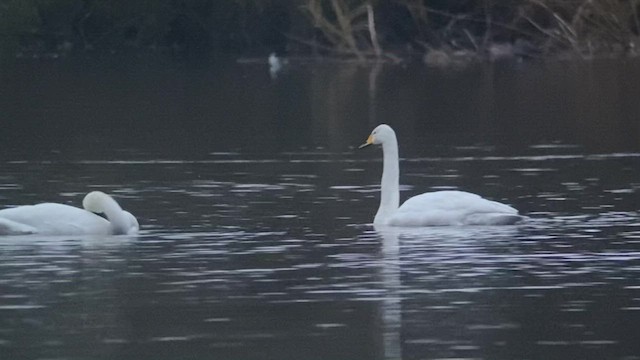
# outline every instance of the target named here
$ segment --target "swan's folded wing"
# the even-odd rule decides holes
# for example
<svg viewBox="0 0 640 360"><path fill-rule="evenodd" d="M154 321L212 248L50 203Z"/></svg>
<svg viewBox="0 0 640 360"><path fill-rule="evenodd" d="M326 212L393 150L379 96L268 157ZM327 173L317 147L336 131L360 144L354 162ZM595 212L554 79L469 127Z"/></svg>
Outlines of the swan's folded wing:
<svg viewBox="0 0 640 360"><path fill-rule="evenodd" d="M501 203L485 199L476 194L460 191L440 191L421 194L408 199L398 210L404 212L437 211L462 211L470 213L498 213L517 214L518 212L515 208Z"/></svg>
<svg viewBox="0 0 640 360"><path fill-rule="evenodd" d="M8 219L0 218L0 235L23 235L36 233L38 231L34 227L16 222Z"/></svg>
<svg viewBox="0 0 640 360"><path fill-rule="evenodd" d="M517 214L495 213L475 213L467 216L464 220L464 225L509 225L518 223L525 220L525 217Z"/></svg>
<svg viewBox="0 0 640 360"><path fill-rule="evenodd" d="M499 225L515 223L521 219L516 209L504 204L485 199L475 194L459 191L438 191L415 196L407 200L392 217L391 224L398 226L426 226L449 225Z"/></svg>
<svg viewBox="0 0 640 360"><path fill-rule="evenodd" d="M21 206L19 207L0 210L0 218L21 225L20 229L30 229L29 233L34 233L50 235L105 234L111 234L111 228L109 222L105 219L88 211L63 204L49 203L41 203L43 204Z"/></svg>

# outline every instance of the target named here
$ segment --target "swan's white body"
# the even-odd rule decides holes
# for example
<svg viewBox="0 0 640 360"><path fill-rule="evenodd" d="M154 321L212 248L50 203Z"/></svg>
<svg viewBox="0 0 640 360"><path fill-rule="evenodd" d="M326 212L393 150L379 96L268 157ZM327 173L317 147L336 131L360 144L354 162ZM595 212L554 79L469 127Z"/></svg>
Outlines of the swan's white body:
<svg viewBox="0 0 640 360"><path fill-rule="evenodd" d="M485 199L475 194L461 191L440 191L421 194L408 199L401 207L399 203L399 161L397 140L394 130L387 125L383 124L375 128L365 143L361 147L373 144L381 144L383 151L383 172L381 182L381 194L380 205L374 219L375 225L403 226L483 225L504 225L516 223L522 219L517 210L505 204Z"/></svg>
<svg viewBox="0 0 640 360"><path fill-rule="evenodd" d="M86 195L83 201L83 209L67 205L54 203L44 203L33 205L29 205L0 210L0 235L15 235L32 234L55 235L107 235L134 234L138 232L139 226L135 217L130 213L121 209L117 202L107 194L98 191L94 191ZM93 213L104 213L107 219Z"/></svg>

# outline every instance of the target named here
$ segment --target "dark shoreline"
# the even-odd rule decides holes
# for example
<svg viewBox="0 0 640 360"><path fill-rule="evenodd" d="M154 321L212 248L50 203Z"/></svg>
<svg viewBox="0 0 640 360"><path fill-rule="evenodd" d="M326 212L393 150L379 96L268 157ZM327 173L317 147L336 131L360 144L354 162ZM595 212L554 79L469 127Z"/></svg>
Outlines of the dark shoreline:
<svg viewBox="0 0 640 360"><path fill-rule="evenodd" d="M78 0L40 2L8 2L0 14L0 57L50 59L87 55L97 57L112 54L129 54L140 57L146 54L161 54L179 59L208 61L212 59L266 57L272 52L282 57L307 57L361 62L380 61L395 63L422 62L435 67L463 66L467 64L506 60L566 60L637 56L636 44L640 45L640 2L604 1L563 2L555 0L516 0L508 2L461 0L438 1L404 0L357 1L353 0L240 1L234 0L163 0L107 3Z"/></svg>

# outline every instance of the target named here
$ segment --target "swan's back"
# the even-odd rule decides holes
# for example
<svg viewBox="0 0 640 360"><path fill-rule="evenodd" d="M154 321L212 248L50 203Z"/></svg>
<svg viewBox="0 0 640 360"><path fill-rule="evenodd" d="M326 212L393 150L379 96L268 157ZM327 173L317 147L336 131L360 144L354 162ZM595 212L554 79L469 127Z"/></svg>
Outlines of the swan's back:
<svg viewBox="0 0 640 360"><path fill-rule="evenodd" d="M84 234L89 231L94 234L110 234L110 224L106 219L82 209L62 204L52 203L41 203L43 204L21 206L19 207L0 210L0 234L13 234L36 233L55 235L67 235Z"/></svg>
<svg viewBox="0 0 640 360"><path fill-rule="evenodd" d="M475 194L461 191L438 191L418 195L409 199L403 204L398 209L389 220L389 225L402 226L427 226L450 225L499 225L512 224L522 220L517 210L505 204L485 199Z"/></svg>

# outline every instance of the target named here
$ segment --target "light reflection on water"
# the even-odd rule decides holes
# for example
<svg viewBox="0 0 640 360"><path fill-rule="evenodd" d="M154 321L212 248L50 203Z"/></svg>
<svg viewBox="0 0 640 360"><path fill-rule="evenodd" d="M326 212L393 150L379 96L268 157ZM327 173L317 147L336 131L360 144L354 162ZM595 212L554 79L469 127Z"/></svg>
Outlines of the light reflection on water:
<svg viewBox="0 0 640 360"><path fill-rule="evenodd" d="M85 192L98 189L111 193L140 220L143 231L137 237L4 237L0 239L0 359L453 359L638 359L637 324L640 320L640 223L638 219L640 176L637 129L638 64L622 63L581 68L564 64L507 70L498 67L458 74L427 73L399 67L385 69L372 85L366 68L346 67L339 72L330 66L292 69L291 76L272 81L264 69L223 69L222 73L186 67L167 71L145 64L128 70L90 63L78 68L64 64L22 65L3 75L1 107L0 202L3 207L49 201L79 205ZM390 121L400 137L402 198L436 189L462 189L513 205L531 218L518 226L410 229L379 229L370 225L377 206L382 154L377 150L355 152L374 124Z"/></svg>
<svg viewBox="0 0 640 360"><path fill-rule="evenodd" d="M0 244L0 352L14 358L47 357L82 358L171 358L180 354L207 354L232 358L423 358L502 358L612 355L619 357L633 355L638 348L632 330L640 316L640 222L635 208L635 184L623 184L627 169L616 166L620 154L587 156L543 156L422 159L406 159L405 194L415 193L425 181L453 188L470 184L511 201L531 218L518 226L408 229L375 229L368 224L377 204L376 180L381 162L347 155L342 161L322 160L337 170L332 180L322 176L315 160L325 155L286 154L301 160L293 164L278 158L235 161L239 154L215 155L204 161L79 161L98 169L88 181L96 184L107 173L127 171L130 183L109 182L99 188L113 191L125 208L140 216L144 231L138 237L5 237ZM23 189L16 180L24 167L38 171L38 163L19 163L2 179L9 204L24 201ZM58 196L77 204L83 193L62 191ZM480 163L485 174L470 182L466 171L475 172ZM167 180L151 182L148 177L163 172ZM563 179L559 182L527 181L531 178ZM456 168L456 176L428 177L432 174L450 173ZM500 183L532 185L506 189ZM573 164L570 173L564 165Z"/></svg>

